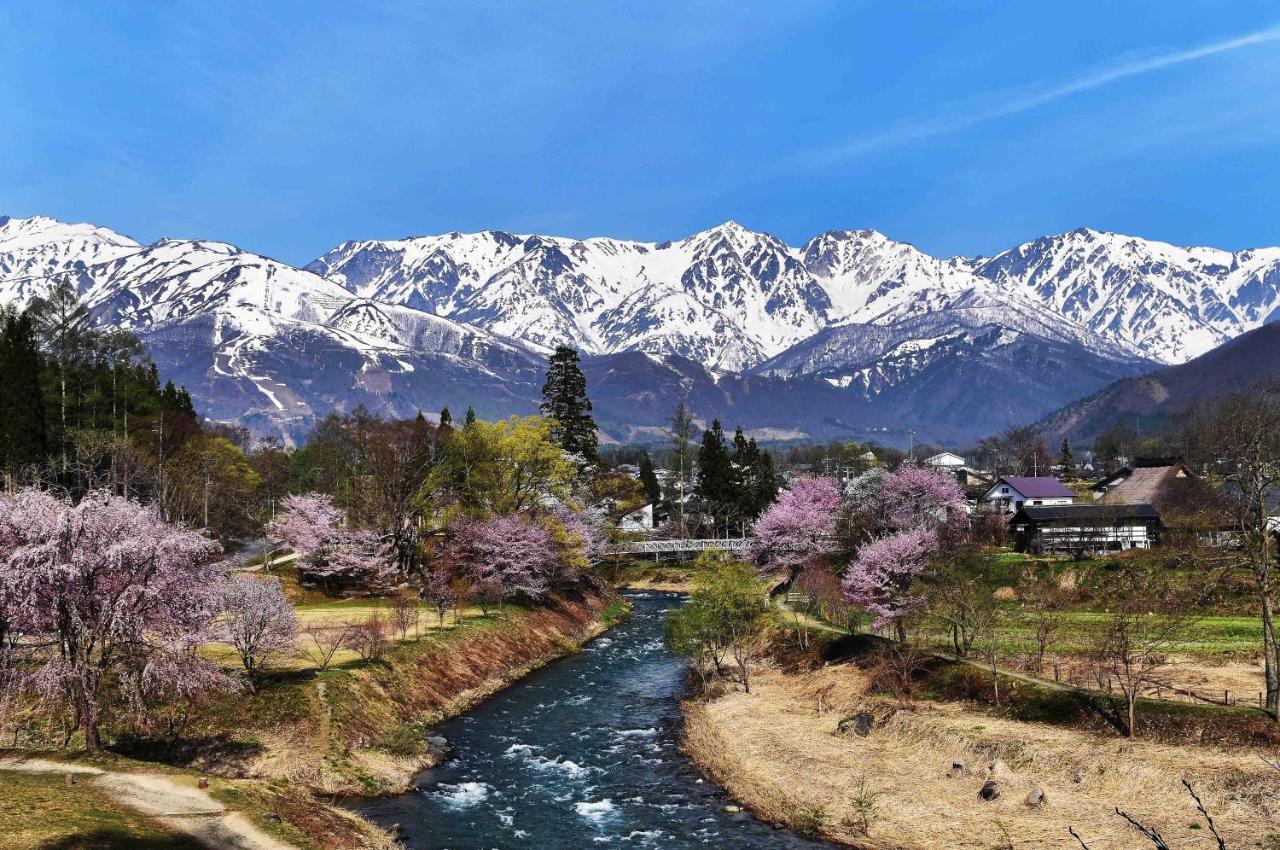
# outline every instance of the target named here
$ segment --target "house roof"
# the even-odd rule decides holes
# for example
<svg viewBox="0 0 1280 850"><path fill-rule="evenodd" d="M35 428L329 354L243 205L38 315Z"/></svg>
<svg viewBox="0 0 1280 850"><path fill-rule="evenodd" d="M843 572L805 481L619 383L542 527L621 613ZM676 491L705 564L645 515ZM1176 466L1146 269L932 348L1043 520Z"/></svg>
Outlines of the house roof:
<svg viewBox="0 0 1280 850"><path fill-rule="evenodd" d="M1099 500L1101 504L1114 505L1136 503L1149 503L1155 501L1166 483L1180 475L1187 475L1185 468L1180 464L1175 465L1151 467L1142 466L1131 470L1128 475L1115 484L1107 488Z"/></svg>
<svg viewBox="0 0 1280 850"><path fill-rule="evenodd" d="M964 463L964 457L951 452L941 452L927 458L923 463L930 464L937 463L953 459Z"/></svg>
<svg viewBox="0 0 1280 850"><path fill-rule="evenodd" d="M1010 519L1010 523L1027 522L1039 523L1057 520L1097 521L1115 521L1132 519L1160 521L1160 514L1151 504L1128 504L1110 505L1088 504L1074 504L1053 506L1024 506Z"/></svg>
<svg viewBox="0 0 1280 850"><path fill-rule="evenodd" d="M996 484L1005 483L1027 498L1074 498L1075 493L1063 485L1055 478L1047 476L1039 477L1001 477Z"/></svg>

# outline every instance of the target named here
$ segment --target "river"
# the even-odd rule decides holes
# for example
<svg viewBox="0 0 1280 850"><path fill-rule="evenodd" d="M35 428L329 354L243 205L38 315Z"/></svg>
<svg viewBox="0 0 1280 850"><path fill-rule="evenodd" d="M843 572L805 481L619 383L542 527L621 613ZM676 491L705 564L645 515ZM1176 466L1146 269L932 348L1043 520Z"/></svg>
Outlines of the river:
<svg viewBox="0 0 1280 850"><path fill-rule="evenodd" d="M399 823L412 850L489 850L493 848L723 848L773 850L828 847L761 823L745 813L731 814L722 811L731 801L713 782L703 780L678 747L681 722L678 700L684 682L684 662L667 652L661 641L667 612L681 603L676 595L631 594L634 606L630 618L577 653L540 669L465 715L442 724L437 730L455 746L456 758L418 777L419 791L373 802L360 808L365 817L385 826Z"/></svg>

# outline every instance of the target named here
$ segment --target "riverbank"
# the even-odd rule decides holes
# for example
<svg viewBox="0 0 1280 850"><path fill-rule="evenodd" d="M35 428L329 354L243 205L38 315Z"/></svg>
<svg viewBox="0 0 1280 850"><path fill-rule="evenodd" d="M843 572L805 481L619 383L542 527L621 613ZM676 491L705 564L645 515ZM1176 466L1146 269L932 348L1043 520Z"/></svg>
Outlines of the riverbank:
<svg viewBox="0 0 1280 850"><path fill-rule="evenodd" d="M211 792L230 812L238 812L298 850L388 850L399 845L390 831L379 828L335 804L335 799L396 794L410 789L414 775L444 759L448 746L429 739L434 725L462 713L544 665L576 651L626 615L626 605L612 592L586 582L535 607L507 605L490 615L469 617L450 628L425 631L388 647L377 658L351 660L325 670L282 670L262 683L255 692L216 697L200 704L173 707L180 714L172 735L116 741L115 750L127 758L106 756L92 761L93 769L195 785L199 775L211 776ZM101 836L71 835L61 824L33 818L31 834L65 839L58 847L143 846L128 843L127 832L145 821L115 814L115 807L137 814L138 807L104 793L107 780L96 778L80 785L80 796L94 796L108 829L125 830L124 844L101 844ZM153 818L143 833L157 848L182 831ZM38 795L48 779L18 779ZM68 762L66 753L49 753L49 757ZM31 846L55 846L42 841Z"/></svg>
<svg viewBox="0 0 1280 850"><path fill-rule="evenodd" d="M727 795L698 772L679 748L682 725L679 698L685 687L686 661L665 649L662 638L669 612L684 603L673 594L628 593L633 608L626 621L582 650L541 669L466 713L435 728L455 744L458 756L418 777L419 792L371 800L360 805L361 813L380 825L400 824L409 850L455 848L584 848L606 846L660 850L820 850L822 845L760 822L741 812L726 811Z"/></svg>
<svg viewBox="0 0 1280 850"><path fill-rule="evenodd" d="M1173 846L1205 846L1206 827L1180 780L1189 779L1203 799L1229 846L1267 846L1265 836L1280 838L1280 823L1270 809L1280 789L1280 775L1260 761L1252 748L1178 745L1120 738L1067 727L1007 719L960 702L922 701L902 705L870 693L868 673L850 660L811 669L785 671L772 666L753 674L751 694L733 691L706 702L685 702L685 749L700 767L759 817L857 848L965 848L1069 846L1071 825L1094 847L1131 846L1133 832L1114 812L1116 806L1157 827ZM978 794L988 778L997 779L1000 796L984 802ZM863 736L840 722L862 714L867 717ZM871 824L865 835L859 824L860 814L871 811ZM1027 803L1037 788L1044 795L1042 805Z"/></svg>
<svg viewBox="0 0 1280 850"><path fill-rule="evenodd" d="M613 595L585 585L574 592L550 597L544 605L530 608L507 606L503 611L389 647L379 659L345 665L306 677L286 676L261 688L258 693L226 699L211 708L196 731L206 745L193 750L185 764L217 775L242 776L288 782L325 795L362 796L397 793L409 789L413 775L441 760L442 748L428 739L432 725L461 713L543 665L576 650L610 626L622 614Z"/></svg>

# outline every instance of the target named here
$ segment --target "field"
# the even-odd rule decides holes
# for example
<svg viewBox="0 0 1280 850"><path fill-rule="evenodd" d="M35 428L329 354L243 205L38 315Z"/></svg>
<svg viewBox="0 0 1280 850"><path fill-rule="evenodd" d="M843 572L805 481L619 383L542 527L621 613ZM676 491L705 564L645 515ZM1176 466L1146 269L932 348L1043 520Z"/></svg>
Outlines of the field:
<svg viewBox="0 0 1280 850"><path fill-rule="evenodd" d="M766 668L754 675L750 694L735 690L704 703L687 703L687 745L692 755L738 799L766 818L864 848L1065 848L1073 845L1066 828L1074 826L1095 850L1135 848L1134 834L1114 812L1116 805L1157 827L1173 846L1190 850L1216 846L1179 779L1191 779L1232 848L1280 847L1280 825L1273 814L1280 794L1280 777L1247 748L1192 747L1121 738L1063 726L1014 720L947 700L898 704L871 693L866 673L853 664L836 664L799 675ZM838 722L863 711L874 719L867 736L838 732ZM857 789L862 788L872 797L873 819L867 836L858 827ZM978 792L988 778L995 778L1002 792L994 802L981 801ZM1025 801L1034 788L1042 790L1046 803L1034 806Z"/></svg>

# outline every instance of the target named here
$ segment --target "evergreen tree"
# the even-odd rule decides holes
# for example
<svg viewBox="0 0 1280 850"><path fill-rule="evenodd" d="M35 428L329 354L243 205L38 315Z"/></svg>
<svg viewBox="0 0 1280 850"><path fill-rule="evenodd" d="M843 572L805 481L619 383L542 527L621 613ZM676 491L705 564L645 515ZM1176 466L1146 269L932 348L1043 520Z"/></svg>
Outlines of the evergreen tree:
<svg viewBox="0 0 1280 850"><path fill-rule="evenodd" d="M721 519L726 517L734 502L734 477L732 463L725 444L723 430L717 418L712 423L711 428L704 432L698 455L698 473L695 491L707 504L714 516Z"/></svg>
<svg viewBox="0 0 1280 850"><path fill-rule="evenodd" d="M440 428L452 426L452 416L448 406L445 406L440 410L439 423Z"/></svg>
<svg viewBox="0 0 1280 850"><path fill-rule="evenodd" d="M42 363L36 342L33 323L29 311L18 314L6 311L0 331L0 384L5 390L0 397L0 465L36 463L43 460L47 451L45 404L40 381Z"/></svg>
<svg viewBox="0 0 1280 850"><path fill-rule="evenodd" d="M1064 437L1062 444L1059 462L1062 468L1061 473L1061 477L1065 479L1073 479L1076 475L1074 460L1069 445L1068 440Z"/></svg>
<svg viewBox="0 0 1280 850"><path fill-rule="evenodd" d="M592 405L587 395L586 379L580 368L579 355L574 349L559 345L549 359L547 377L543 389L544 402L540 406L541 414L554 420L553 436L565 451L579 459L582 465L597 463L597 427L591 415Z"/></svg>
<svg viewBox="0 0 1280 850"><path fill-rule="evenodd" d="M639 480L644 489L648 504L657 505L661 500L661 489L651 460L647 452L642 456L639 466Z"/></svg>
<svg viewBox="0 0 1280 850"><path fill-rule="evenodd" d="M477 417L473 407L469 405L466 412L464 422L464 427L473 425L476 421Z"/></svg>

